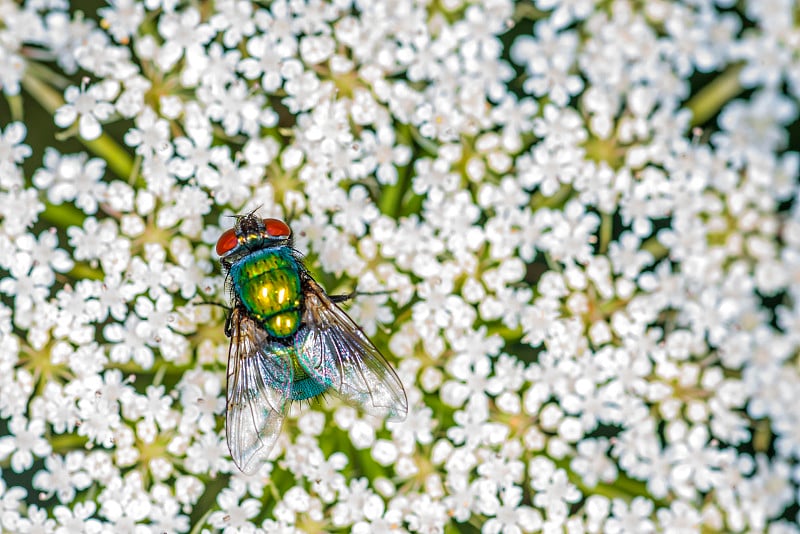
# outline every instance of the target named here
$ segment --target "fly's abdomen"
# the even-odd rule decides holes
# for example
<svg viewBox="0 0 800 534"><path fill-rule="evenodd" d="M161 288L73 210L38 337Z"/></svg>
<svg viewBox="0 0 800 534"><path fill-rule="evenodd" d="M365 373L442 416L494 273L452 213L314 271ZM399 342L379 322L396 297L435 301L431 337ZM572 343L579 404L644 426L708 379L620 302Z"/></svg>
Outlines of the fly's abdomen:
<svg viewBox="0 0 800 534"><path fill-rule="evenodd" d="M327 391L332 385L333 377L340 373L333 367L338 363L322 357L318 351L309 351L307 342L308 336L308 331L300 329L294 341L294 351L292 355L293 380L291 394L293 400L304 400L316 397Z"/></svg>
<svg viewBox="0 0 800 534"><path fill-rule="evenodd" d="M270 372L263 375L267 385L278 391L286 391L290 400L295 401L300 401L312 399L326 392L330 387L330 379L325 376L312 377L308 370L303 367L302 363L298 360L296 350L294 346L273 345L267 357L277 359L279 363L273 363L268 366L271 371L279 370L286 372L280 373ZM287 380L291 377L291 384L287 384ZM291 375L289 372L291 367Z"/></svg>
<svg viewBox="0 0 800 534"><path fill-rule="evenodd" d="M235 291L250 314L262 322L267 333L276 338L283 338L293 335L300 325L302 301L301 283L298 265L288 250L276 249L263 249L247 256L231 267L230 273Z"/></svg>
<svg viewBox="0 0 800 534"><path fill-rule="evenodd" d="M294 400L305 400L310 399L322 394L329 388L330 384L328 380L324 380L324 377L319 377L316 379L309 375L296 358L294 358L292 363L294 368L293 381L291 389L291 398Z"/></svg>

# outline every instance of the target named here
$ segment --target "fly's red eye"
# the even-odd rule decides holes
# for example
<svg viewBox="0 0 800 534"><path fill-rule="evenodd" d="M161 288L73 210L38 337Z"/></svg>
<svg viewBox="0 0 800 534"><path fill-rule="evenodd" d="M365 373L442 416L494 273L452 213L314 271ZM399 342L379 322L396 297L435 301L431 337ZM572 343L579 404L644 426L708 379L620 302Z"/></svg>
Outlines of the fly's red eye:
<svg viewBox="0 0 800 534"><path fill-rule="evenodd" d="M267 232L270 237L288 237L291 233L289 226L284 222L280 220L271 218L267 218L263 220Z"/></svg>
<svg viewBox="0 0 800 534"><path fill-rule="evenodd" d="M216 252L218 256L222 256L237 246L238 242L235 230L232 228L225 231L220 237L217 242L216 247Z"/></svg>

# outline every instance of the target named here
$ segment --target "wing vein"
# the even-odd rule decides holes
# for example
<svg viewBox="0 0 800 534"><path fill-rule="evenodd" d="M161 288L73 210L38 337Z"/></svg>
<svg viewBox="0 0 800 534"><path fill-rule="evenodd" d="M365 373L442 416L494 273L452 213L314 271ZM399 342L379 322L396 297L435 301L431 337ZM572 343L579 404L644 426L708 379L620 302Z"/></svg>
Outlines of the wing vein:
<svg viewBox="0 0 800 534"><path fill-rule="evenodd" d="M341 308L329 298L318 284L309 278L304 294L306 305L301 328L296 336L299 361L314 380L332 389L335 394L346 402L362 409L368 413L396 420L403 420L407 413L407 398L401 382L395 372L379 351Z"/></svg>

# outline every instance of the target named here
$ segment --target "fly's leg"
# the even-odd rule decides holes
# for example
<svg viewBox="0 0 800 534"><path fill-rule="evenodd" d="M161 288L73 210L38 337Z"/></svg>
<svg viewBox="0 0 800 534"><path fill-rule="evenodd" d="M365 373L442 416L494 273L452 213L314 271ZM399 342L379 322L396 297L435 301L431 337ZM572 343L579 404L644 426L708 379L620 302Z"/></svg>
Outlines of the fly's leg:
<svg viewBox="0 0 800 534"><path fill-rule="evenodd" d="M352 292L344 294L336 295L328 295L329 299L333 302L338 304L353 299L358 296L383 295L387 295L392 293L394 291L388 290L366 292L354 290Z"/></svg>
<svg viewBox="0 0 800 534"><path fill-rule="evenodd" d="M208 305L220 307L226 310L227 314L224 331L226 336L230 338L231 326L231 321L233 309L232 307L217 302L202 300L188 303L193 306L198 305Z"/></svg>

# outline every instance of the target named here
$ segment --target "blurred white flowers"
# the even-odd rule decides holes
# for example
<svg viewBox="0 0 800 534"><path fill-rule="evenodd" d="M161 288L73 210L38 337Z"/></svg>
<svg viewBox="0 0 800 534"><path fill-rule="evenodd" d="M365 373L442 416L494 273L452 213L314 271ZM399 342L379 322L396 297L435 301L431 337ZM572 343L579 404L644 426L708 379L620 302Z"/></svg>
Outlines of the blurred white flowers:
<svg viewBox="0 0 800 534"><path fill-rule="evenodd" d="M800 384L800 130L800 35L796 1L536 0L357 1L223 0L211 3L110 1L95 13L80 13L66 2L0 2L0 286L0 530L12 532L439 532L466 529L487 532L800 532L800 414L795 403ZM288 219L312 270L331 293L364 290L349 310L396 366L411 402L406 422L386 425L333 401L293 409L270 459L257 475L245 476L232 466L224 439L226 337L223 311L207 302L226 302L226 292L212 247L233 215L259 208L262 215Z"/></svg>
<svg viewBox="0 0 800 534"><path fill-rule="evenodd" d="M54 116L54 123L61 127L66 127L78 120L78 132L80 136L88 140L93 140L100 136L102 130L100 122L109 120L114 110L114 106L109 102L117 96L118 86L115 82L108 81L90 87L85 90L74 86L68 87L63 94L66 104L58 109Z"/></svg>

